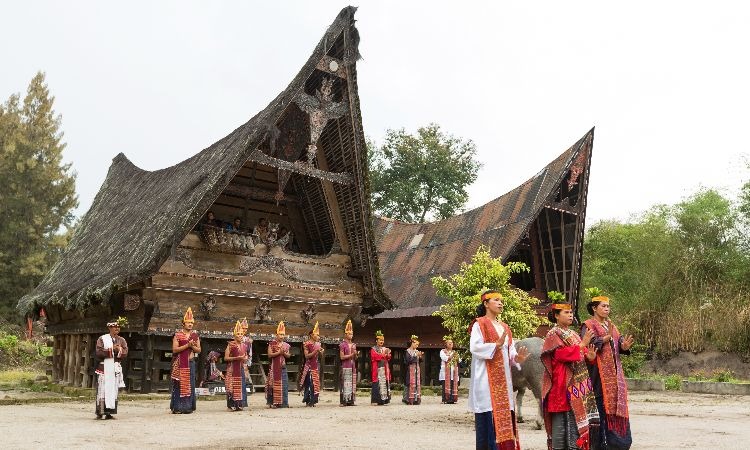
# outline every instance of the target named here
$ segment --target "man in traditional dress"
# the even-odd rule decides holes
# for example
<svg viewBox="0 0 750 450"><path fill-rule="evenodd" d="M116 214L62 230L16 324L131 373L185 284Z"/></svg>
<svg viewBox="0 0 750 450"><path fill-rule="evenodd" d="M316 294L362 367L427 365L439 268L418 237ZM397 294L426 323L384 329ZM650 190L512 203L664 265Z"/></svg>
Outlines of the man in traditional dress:
<svg viewBox="0 0 750 450"><path fill-rule="evenodd" d="M384 347L384 334L379 329L376 333L376 345L372 347L370 352L371 366L371 379L372 383L371 396L371 403L374 405L380 405L389 404L391 397L390 385L391 379L391 374L389 366L389 362L392 356L389 348Z"/></svg>
<svg viewBox="0 0 750 450"><path fill-rule="evenodd" d="M609 319L610 307L610 299L603 295L595 295L587 306L587 310L593 317L585 321L582 327L582 335L591 330L594 334L593 345L597 348L596 359L588 364L588 370L595 395L600 418L600 426L599 433L591 433L592 450L628 450L632 444L628 406L628 393L621 362L621 355L629 355L634 341L632 335L622 336L613 322Z"/></svg>
<svg viewBox="0 0 750 450"><path fill-rule="evenodd" d="M442 403L447 404L453 404L457 402L458 398L459 372L459 367L460 359L457 351L453 349L454 344L452 339L448 336L444 337L445 348L440 351L440 356L442 363L440 367L439 377L442 387Z"/></svg>
<svg viewBox="0 0 750 450"><path fill-rule="evenodd" d="M243 330L241 322L237 321L233 331L233 340L228 343L225 352L224 360L227 364L225 380L225 384L227 399L227 408L231 411L240 411L247 406L246 386L244 365L247 358L247 354L243 340L245 331Z"/></svg>
<svg viewBox="0 0 750 450"><path fill-rule="evenodd" d="M419 343L418 336L411 335L407 348L404 354L405 369L404 382L403 403L410 405L417 405L421 404L421 376L420 361L423 357L423 352L418 350Z"/></svg>
<svg viewBox="0 0 750 450"><path fill-rule="evenodd" d="M96 356L100 361L96 369L97 378L96 391L96 404L95 413L97 418L114 419L113 415L117 414L118 396L119 388L125 387L121 363L127 355L128 351L127 343L123 337L119 336L121 325L127 325L127 319L121 317L106 324L110 332L99 337L96 343Z"/></svg>
<svg viewBox="0 0 750 450"><path fill-rule="evenodd" d="M277 327L275 340L269 343L268 352L270 363L269 373L267 378L266 391L266 395L267 403L269 408L289 407L288 400L288 377L286 365L286 359L291 357L290 346L285 340L286 336L285 329L285 325L282 320Z"/></svg>
<svg viewBox="0 0 750 450"><path fill-rule="evenodd" d="M200 339L194 328L194 320L192 310L189 306L183 317L183 328L175 333L172 343L172 368L171 372L172 388L170 407L173 414L189 414L196 410L195 382L196 366L194 355L201 352Z"/></svg>
<svg viewBox="0 0 750 450"><path fill-rule="evenodd" d="M548 448L552 450L590 450L590 421L598 418L596 404L584 358L592 361L595 357L595 348L590 343L594 335L589 330L582 339L571 327L574 318L571 305L567 303L553 303L547 317L554 326L547 334L543 344L541 357L545 370L543 375L542 392L544 420L548 439Z"/></svg>
<svg viewBox="0 0 750 450"><path fill-rule="evenodd" d="M320 390L320 381L319 356L323 355L324 351L320 342L319 324L316 320L315 326L309 335L309 340L303 343L303 350L305 361L300 379L301 383L300 389L303 393L303 402L309 407L314 407L318 401Z"/></svg>
<svg viewBox="0 0 750 450"><path fill-rule="evenodd" d="M340 384L340 406L352 406L355 404L357 380L356 361L358 354L356 346L352 341L353 337L353 330L352 321L348 319L345 329L345 335L344 339L339 345L339 354L341 361Z"/></svg>
<svg viewBox="0 0 750 450"><path fill-rule="evenodd" d="M518 369L528 356L528 350L523 346L516 350L513 342L511 330L499 317L503 307L502 296L498 291L488 290L481 294L481 303L477 308L477 317L470 326L470 350L472 355L471 380L468 403L468 409L475 414L476 448L484 450L521 450L514 411L515 407L510 365L514 364Z"/></svg>

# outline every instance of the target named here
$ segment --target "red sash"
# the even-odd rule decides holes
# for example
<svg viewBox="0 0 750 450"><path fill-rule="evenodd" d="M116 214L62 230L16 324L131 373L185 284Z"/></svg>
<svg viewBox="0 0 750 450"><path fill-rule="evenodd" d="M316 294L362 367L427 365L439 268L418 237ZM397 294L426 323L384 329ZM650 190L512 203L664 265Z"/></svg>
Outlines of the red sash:
<svg viewBox="0 0 750 450"><path fill-rule="evenodd" d="M235 401L241 401L243 397L242 386L242 382L243 362L240 360L233 360L227 364L227 371L225 379L226 393ZM229 343L229 356L234 357L239 357L246 353L246 349L244 344L238 344L233 341Z"/></svg>
<svg viewBox="0 0 750 450"><path fill-rule="evenodd" d="M192 393L192 388L190 380L190 355L192 348L188 348L173 356L172 362L171 379L179 381L180 388L180 397L190 397ZM191 337L195 339L198 335L193 333L189 335L179 330L175 335L178 341L178 346L182 346L186 345Z"/></svg>
<svg viewBox="0 0 750 450"><path fill-rule="evenodd" d="M627 433L627 428L629 420L629 415L627 401L628 396L626 383L619 358L619 350L620 334L615 325L609 320L609 328L611 335L611 342L603 345L601 351L597 352L596 363L598 368L603 394L604 407L607 420L607 427L618 435L623 436ZM584 322L585 326L593 332L596 337L602 337L608 333L596 319L591 318ZM614 352L613 346L618 346Z"/></svg>
<svg viewBox="0 0 750 450"><path fill-rule="evenodd" d="M489 384L497 447L502 450L509 449L520 450L520 442L518 438L515 421L511 411L510 401L508 397L508 384L511 380L507 380L505 375L503 351L499 347L494 353L493 358L486 361ZM500 339L491 319L484 317L480 317L475 320L479 325L482 336L485 343L494 343ZM508 349L513 344L511 331L506 324L500 323L506 330L508 342Z"/></svg>

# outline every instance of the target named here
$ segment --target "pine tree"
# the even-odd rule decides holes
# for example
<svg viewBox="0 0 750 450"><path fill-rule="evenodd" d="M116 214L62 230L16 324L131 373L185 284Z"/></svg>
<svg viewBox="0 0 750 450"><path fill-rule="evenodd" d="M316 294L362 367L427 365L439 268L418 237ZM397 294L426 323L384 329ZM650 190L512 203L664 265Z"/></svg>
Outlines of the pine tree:
<svg viewBox="0 0 750 450"><path fill-rule="evenodd" d="M67 242L70 227L73 219L72 211L78 204L75 188L75 174L71 172L71 165L62 163L62 155L65 145L62 141L63 135L60 129L61 117L53 111L54 97L50 96L44 73L40 72L30 81L26 96L21 104L19 95L12 95L7 102L0 107L0 314L9 320L15 316L15 305L19 298L38 284L57 259Z"/></svg>

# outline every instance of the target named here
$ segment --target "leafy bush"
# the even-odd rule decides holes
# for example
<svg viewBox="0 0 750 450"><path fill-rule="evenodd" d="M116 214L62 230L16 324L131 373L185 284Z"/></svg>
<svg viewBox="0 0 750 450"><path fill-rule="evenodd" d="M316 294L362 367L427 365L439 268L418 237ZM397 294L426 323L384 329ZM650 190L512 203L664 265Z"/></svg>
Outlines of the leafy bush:
<svg viewBox="0 0 750 450"><path fill-rule="evenodd" d="M646 360L646 345L636 345L631 346L631 352L629 356L623 355L621 357L623 372L626 378L642 378L641 370L643 365Z"/></svg>
<svg viewBox="0 0 750 450"><path fill-rule="evenodd" d="M681 390L682 378L679 374L672 374L664 377L665 386L666 390Z"/></svg>
<svg viewBox="0 0 750 450"><path fill-rule="evenodd" d="M47 356L51 355L52 350L50 347L30 341L22 340L16 335L0 331L0 368L15 368L29 366L37 362L45 360Z"/></svg>
<svg viewBox="0 0 750 450"><path fill-rule="evenodd" d="M462 264L459 273L452 275L449 280L439 276L432 278L432 282L439 296L449 299L434 315L443 318L443 326L447 329L457 348L464 349L462 358L468 361L471 356L468 352L469 340L468 326L476 316L476 309L480 303L480 293L487 289L497 290L503 297L503 311L500 318L508 324L512 331L514 339L522 339L534 333L541 322L533 307L540 302L524 291L515 287L509 283L511 274L530 271L527 265L519 262L510 262L504 265L499 258L492 258L486 247L480 247L469 264Z"/></svg>

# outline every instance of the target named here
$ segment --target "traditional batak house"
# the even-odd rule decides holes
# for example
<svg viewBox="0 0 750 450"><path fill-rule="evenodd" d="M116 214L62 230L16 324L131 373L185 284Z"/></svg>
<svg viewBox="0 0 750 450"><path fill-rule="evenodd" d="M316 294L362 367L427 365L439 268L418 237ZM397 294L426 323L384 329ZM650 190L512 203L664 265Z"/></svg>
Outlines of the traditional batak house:
<svg viewBox="0 0 750 450"><path fill-rule="evenodd" d="M447 278L459 271L461 263L470 261L480 246L486 246L493 257L500 257L503 262L522 261L530 267L530 273L512 276L511 283L543 301L540 310L544 309L547 291L556 290L564 293L577 307L588 183L594 132L593 128L576 143L531 178L513 190L478 208L438 222L419 224L412 224L381 218L375 220L375 233L384 290L395 305L395 309L384 311L366 322L364 329L355 334L355 341L361 345L372 345L375 330L382 330L386 338L386 346L394 348L393 371L396 381L401 380L403 350L412 333L420 336L420 348L425 350L424 384L438 384L439 353L446 330L442 327L440 318L431 315L447 300L437 296L430 279L440 274ZM360 366L366 369L369 362L361 359Z"/></svg>
<svg viewBox="0 0 750 450"><path fill-rule="evenodd" d="M126 370L129 390L144 392L168 389L172 336L188 306L193 309L204 350L223 350L237 320L248 317L249 335L255 339L254 368L260 368L278 321L285 320L290 342L299 342L318 320L323 343L338 343L348 318L360 323L362 318L392 308L380 282L367 179L367 158L357 88L358 32L354 25L354 7L342 9L292 83L252 119L198 154L169 168L150 172L134 166L123 153L116 156L101 188L63 256L35 290L20 300L19 310L34 317L46 312L48 333L54 336L53 379L76 386L91 387L92 352L97 336L106 332L105 323L113 316L127 316L129 323L121 332L131 346ZM331 350L324 361L324 387L334 387L337 356ZM263 372L253 372L254 384L262 386ZM297 359L289 363L290 378L295 377ZM226 229L239 217L239 231ZM208 211L212 211L215 221L204 221ZM268 227L254 226L265 218Z"/></svg>

